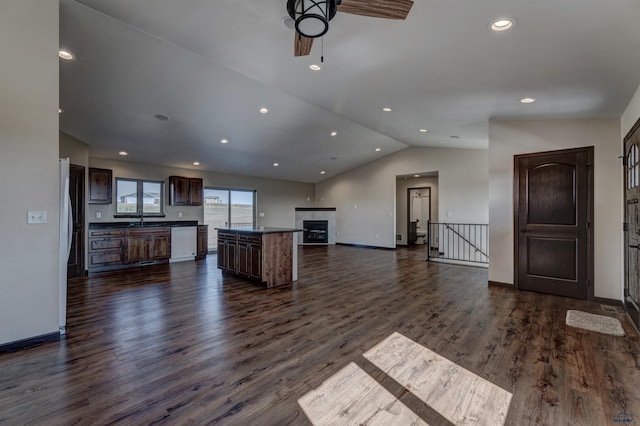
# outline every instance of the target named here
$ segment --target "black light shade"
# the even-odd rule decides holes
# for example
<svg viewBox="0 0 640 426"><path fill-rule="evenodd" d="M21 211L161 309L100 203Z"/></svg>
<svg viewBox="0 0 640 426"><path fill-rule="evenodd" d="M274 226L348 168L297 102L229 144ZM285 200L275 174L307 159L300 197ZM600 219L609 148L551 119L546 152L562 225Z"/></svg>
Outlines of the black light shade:
<svg viewBox="0 0 640 426"><path fill-rule="evenodd" d="M304 37L315 38L322 36L327 32L329 25L329 21L335 16L337 9L335 0L288 0L287 5L288 14L295 20L296 31Z"/></svg>

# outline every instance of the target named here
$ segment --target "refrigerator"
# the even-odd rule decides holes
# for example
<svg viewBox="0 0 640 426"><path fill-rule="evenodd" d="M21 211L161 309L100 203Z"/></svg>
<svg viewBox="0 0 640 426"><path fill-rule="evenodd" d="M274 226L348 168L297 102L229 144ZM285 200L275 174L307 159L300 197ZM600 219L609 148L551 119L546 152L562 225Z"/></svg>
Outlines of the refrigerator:
<svg viewBox="0 0 640 426"><path fill-rule="evenodd" d="M67 282L67 267L71 246L71 239L73 227L71 209L71 202L69 192L70 158L59 158L59 173L60 177L59 188L59 214L59 252L58 284L59 290L58 298L59 306L59 316L58 320L59 326L59 331L61 335L66 333Z"/></svg>

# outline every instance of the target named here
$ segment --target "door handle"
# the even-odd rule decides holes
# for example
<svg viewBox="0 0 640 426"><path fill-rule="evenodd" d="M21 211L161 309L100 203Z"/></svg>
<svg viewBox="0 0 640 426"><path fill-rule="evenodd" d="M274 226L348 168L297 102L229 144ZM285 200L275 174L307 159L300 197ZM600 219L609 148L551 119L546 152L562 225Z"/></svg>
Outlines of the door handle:
<svg viewBox="0 0 640 426"><path fill-rule="evenodd" d="M531 230L527 230L523 228L524 229L520 229L520 232L522 233L535 232Z"/></svg>
<svg viewBox="0 0 640 426"><path fill-rule="evenodd" d="M639 250L640 250L640 244L636 245L634 245L630 244L629 247L630 248L635 248Z"/></svg>

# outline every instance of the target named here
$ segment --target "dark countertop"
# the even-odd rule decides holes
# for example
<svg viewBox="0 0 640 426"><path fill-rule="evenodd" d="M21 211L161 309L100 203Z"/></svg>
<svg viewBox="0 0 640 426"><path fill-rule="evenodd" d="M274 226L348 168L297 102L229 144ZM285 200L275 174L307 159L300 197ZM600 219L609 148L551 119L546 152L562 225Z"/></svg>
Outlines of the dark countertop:
<svg viewBox="0 0 640 426"><path fill-rule="evenodd" d="M215 230L228 232L241 233L266 234L277 233L287 233L302 232L304 229L287 228L271 227L244 227L240 228L214 228Z"/></svg>
<svg viewBox="0 0 640 426"><path fill-rule="evenodd" d="M145 221L143 225L140 225L139 220L131 222L107 222L89 223L89 229L123 228L131 228L142 227L146 228L151 227L176 227L195 226L199 226L198 221L163 221L159 222Z"/></svg>

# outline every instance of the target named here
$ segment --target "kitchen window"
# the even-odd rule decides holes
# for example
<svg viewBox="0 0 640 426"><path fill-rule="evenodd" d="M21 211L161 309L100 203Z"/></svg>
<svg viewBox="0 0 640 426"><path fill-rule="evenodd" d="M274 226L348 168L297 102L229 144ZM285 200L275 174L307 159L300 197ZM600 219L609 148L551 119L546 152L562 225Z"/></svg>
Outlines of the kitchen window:
<svg viewBox="0 0 640 426"><path fill-rule="evenodd" d="M157 216L164 217L163 181L153 181L134 179L116 178L116 217L140 217L140 212L144 216Z"/></svg>

